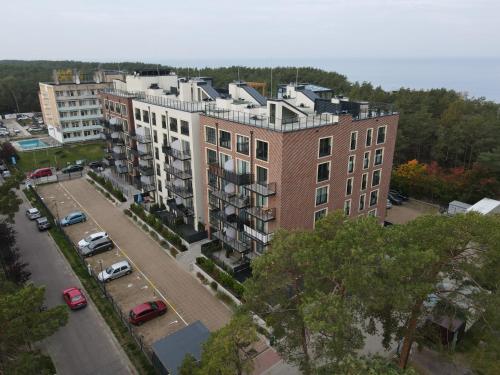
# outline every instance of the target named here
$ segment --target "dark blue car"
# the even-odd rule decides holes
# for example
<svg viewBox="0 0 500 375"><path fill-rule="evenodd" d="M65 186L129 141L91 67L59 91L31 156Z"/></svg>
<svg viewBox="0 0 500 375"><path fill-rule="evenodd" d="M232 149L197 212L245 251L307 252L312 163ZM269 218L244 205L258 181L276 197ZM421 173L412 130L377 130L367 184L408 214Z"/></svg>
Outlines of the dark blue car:
<svg viewBox="0 0 500 375"><path fill-rule="evenodd" d="M84 213L79 211L75 212L73 212L67 215L67 216L60 220L60 224L63 226L67 226L86 221L86 217Z"/></svg>

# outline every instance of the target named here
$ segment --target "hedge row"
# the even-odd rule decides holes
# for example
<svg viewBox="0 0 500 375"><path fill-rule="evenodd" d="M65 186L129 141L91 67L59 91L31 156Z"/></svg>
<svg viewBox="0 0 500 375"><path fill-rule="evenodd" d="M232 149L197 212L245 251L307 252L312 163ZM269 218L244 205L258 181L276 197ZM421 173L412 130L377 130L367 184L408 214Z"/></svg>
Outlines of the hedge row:
<svg viewBox="0 0 500 375"><path fill-rule="evenodd" d="M183 243L181 238L177 235L173 233L164 225L160 219L153 215L149 214L140 206L134 203L130 207L130 211L131 211L159 233L163 238L175 246L181 251L186 251L187 247Z"/></svg>
<svg viewBox="0 0 500 375"><path fill-rule="evenodd" d="M120 190L113 187L112 183L103 177L98 175L94 172L89 170L88 174L91 178L97 182L102 186L112 195L121 202L125 202L126 200L125 196L123 194Z"/></svg>
<svg viewBox="0 0 500 375"><path fill-rule="evenodd" d="M212 260L204 257L197 257L196 260L196 264L206 272L223 287L228 290L236 297L241 300L244 292L244 288L242 284L241 284L229 274L219 269Z"/></svg>

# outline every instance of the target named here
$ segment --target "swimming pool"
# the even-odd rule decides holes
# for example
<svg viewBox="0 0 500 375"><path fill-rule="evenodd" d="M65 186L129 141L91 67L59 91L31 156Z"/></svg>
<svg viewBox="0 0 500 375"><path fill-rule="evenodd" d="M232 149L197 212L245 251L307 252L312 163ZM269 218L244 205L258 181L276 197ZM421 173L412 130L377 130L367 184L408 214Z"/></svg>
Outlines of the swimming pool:
<svg viewBox="0 0 500 375"><path fill-rule="evenodd" d="M39 139L32 139L28 140L23 140L17 141L17 142L19 146L22 150L31 150L36 149L49 147L49 145L41 140Z"/></svg>

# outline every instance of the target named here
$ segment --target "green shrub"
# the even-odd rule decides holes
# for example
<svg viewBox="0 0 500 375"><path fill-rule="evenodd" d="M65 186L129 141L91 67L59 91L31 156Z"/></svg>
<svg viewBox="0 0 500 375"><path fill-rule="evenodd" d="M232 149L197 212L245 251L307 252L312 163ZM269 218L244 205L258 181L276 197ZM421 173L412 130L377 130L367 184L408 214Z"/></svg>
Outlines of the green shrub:
<svg viewBox="0 0 500 375"><path fill-rule="evenodd" d="M129 209L125 209L123 210L125 215L131 217L132 215L131 211Z"/></svg>
<svg viewBox="0 0 500 375"><path fill-rule="evenodd" d="M211 288L215 291L217 291L218 287L218 286L217 282L213 281L210 283Z"/></svg>
<svg viewBox="0 0 500 375"><path fill-rule="evenodd" d="M169 252L170 250L170 254L174 257L176 257L178 253L178 250L174 247L170 247Z"/></svg>
<svg viewBox="0 0 500 375"><path fill-rule="evenodd" d="M152 231L151 230L150 234L153 239L157 241L158 240L158 236L156 232Z"/></svg>
<svg viewBox="0 0 500 375"><path fill-rule="evenodd" d="M142 228L143 230L148 231L148 227L147 224L142 224Z"/></svg>
<svg viewBox="0 0 500 375"><path fill-rule="evenodd" d="M236 306L236 305L232 298L225 293L218 291L216 294L216 295L220 300L233 307L234 309Z"/></svg>
<svg viewBox="0 0 500 375"><path fill-rule="evenodd" d="M165 240L161 240L160 242L160 246L164 247L165 248L169 247L168 246L168 244Z"/></svg>
<svg viewBox="0 0 500 375"><path fill-rule="evenodd" d="M196 273L197 276L201 281L206 280L205 276L201 273L199 272Z"/></svg>

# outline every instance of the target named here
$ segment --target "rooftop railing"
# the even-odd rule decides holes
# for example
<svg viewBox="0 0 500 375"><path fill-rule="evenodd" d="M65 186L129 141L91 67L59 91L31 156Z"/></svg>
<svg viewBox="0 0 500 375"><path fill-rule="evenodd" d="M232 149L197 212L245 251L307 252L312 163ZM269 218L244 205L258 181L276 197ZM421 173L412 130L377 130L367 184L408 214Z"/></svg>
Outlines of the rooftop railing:
<svg viewBox="0 0 500 375"><path fill-rule="evenodd" d="M135 100L147 103L164 107L178 110L186 112L200 112L204 111L205 107L205 102L189 102L181 101L176 99L166 98L162 96L150 95L144 95L135 97Z"/></svg>

